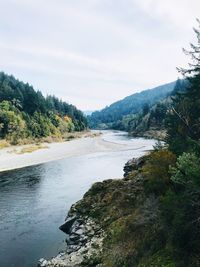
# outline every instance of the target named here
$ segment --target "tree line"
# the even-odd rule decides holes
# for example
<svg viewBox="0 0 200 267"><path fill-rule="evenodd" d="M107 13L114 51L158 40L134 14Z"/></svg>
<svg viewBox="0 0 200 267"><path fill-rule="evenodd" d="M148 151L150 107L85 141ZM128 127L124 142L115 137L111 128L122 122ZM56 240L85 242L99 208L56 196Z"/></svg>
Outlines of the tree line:
<svg viewBox="0 0 200 267"><path fill-rule="evenodd" d="M66 132L81 131L87 128L87 120L81 111L74 106L63 101L54 96L50 96L44 97L40 91L37 91L27 83L26 84L0 71L0 138L5 138L14 143L17 143L19 139L32 138L40 138L50 136L61 136Z"/></svg>
<svg viewBox="0 0 200 267"><path fill-rule="evenodd" d="M153 194L158 197L160 205L160 219L162 223L160 238L162 234L162 245L158 250L163 251L159 256L165 255L168 264L165 265L163 260L163 266L173 266L177 267L192 266L196 267L200 265L200 22L198 21L199 27L194 29L197 36L197 45L191 45L191 51L184 51L187 55L191 56L192 60L188 69L179 69L187 83L184 90L179 90L180 83L178 83L171 99L171 103L166 114L165 123L167 130L167 135L165 141L165 146L159 145L155 149L149 156L149 158L142 170L147 179L145 185L147 194Z"/></svg>

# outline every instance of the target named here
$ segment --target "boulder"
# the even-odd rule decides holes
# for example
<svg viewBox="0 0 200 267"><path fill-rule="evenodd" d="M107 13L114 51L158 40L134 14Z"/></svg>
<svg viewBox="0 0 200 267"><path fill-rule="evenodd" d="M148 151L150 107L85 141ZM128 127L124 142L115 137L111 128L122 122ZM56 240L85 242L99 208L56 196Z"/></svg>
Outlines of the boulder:
<svg viewBox="0 0 200 267"><path fill-rule="evenodd" d="M74 234L81 236L79 235L83 235L84 231L81 227L80 229L79 229L73 233L76 233Z"/></svg>
<svg viewBox="0 0 200 267"><path fill-rule="evenodd" d="M75 234L71 234L73 235L70 235L69 240L74 242L79 240L80 236Z"/></svg>
<svg viewBox="0 0 200 267"><path fill-rule="evenodd" d="M141 157L139 158L134 158L128 161L125 165L123 171L124 169L124 177L128 176L132 171L137 170L143 166L145 162L145 157Z"/></svg>
<svg viewBox="0 0 200 267"><path fill-rule="evenodd" d="M72 225L73 225L76 220L77 217L75 216L71 216L73 217L68 217L63 225L62 225L58 228L65 233L68 234L70 233Z"/></svg>

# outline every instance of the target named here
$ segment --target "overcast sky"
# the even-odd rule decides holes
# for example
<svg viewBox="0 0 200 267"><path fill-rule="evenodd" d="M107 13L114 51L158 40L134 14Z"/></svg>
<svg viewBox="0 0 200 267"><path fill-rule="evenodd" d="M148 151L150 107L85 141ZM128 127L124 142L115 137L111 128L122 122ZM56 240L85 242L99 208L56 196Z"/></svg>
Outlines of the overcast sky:
<svg viewBox="0 0 200 267"><path fill-rule="evenodd" d="M17 78L33 85L35 89L39 89L45 94L54 94L66 101L74 104L83 110L92 110L99 109L119 99L138 91L156 86L177 79L178 75L176 66L185 66L189 59L182 53L182 47L187 48L189 43L195 41L195 36L191 28L198 25L195 20L200 14L200 0L0 0L0 69L8 74L12 74Z"/></svg>

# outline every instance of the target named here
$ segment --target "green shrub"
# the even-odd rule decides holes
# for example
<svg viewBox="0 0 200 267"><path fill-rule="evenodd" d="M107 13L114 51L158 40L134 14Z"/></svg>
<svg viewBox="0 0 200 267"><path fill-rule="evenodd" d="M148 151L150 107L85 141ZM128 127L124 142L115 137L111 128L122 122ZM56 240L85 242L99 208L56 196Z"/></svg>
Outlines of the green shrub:
<svg viewBox="0 0 200 267"><path fill-rule="evenodd" d="M150 154L148 159L142 169L142 173L146 178L145 189L147 193L154 193L157 195L161 195L165 193L169 186L170 182L170 177L169 170L170 166L174 166L176 161L176 156L171 152L167 150L157 150L159 151L154 151Z"/></svg>

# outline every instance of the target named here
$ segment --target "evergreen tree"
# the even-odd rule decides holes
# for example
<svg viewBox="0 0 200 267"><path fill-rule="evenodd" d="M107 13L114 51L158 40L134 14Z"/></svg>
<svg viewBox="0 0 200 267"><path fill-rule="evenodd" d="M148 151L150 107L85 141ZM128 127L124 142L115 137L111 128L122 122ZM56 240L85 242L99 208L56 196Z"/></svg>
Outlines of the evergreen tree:
<svg viewBox="0 0 200 267"><path fill-rule="evenodd" d="M28 84L19 81L12 76L7 75L0 71L0 138L4 138L9 139L10 142L15 143L20 139L27 138L37 138L51 136L60 136L67 132L84 130L87 126L87 121L82 112L72 105L64 102L53 96L48 96L45 98L40 91L35 91L33 87Z"/></svg>
<svg viewBox="0 0 200 267"><path fill-rule="evenodd" d="M177 92L173 98L173 103L172 107L169 112L167 120L168 135L166 140L169 145L169 148L176 153L180 154L185 151L189 151L195 147L198 149L199 145L200 133L200 21L198 21L198 29L194 29L197 36L197 45L191 44L191 51L183 51L192 58L192 63L190 63L188 69L184 69L180 68L179 70L187 80L187 86L185 90ZM178 81L176 87L180 87L180 82Z"/></svg>

